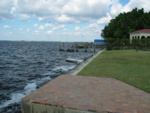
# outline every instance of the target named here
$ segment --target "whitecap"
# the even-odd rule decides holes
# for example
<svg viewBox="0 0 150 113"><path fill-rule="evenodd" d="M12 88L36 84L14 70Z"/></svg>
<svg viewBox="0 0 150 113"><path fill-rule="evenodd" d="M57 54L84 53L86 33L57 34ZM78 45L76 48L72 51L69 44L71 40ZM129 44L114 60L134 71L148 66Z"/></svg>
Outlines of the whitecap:
<svg viewBox="0 0 150 113"><path fill-rule="evenodd" d="M11 100L6 101L0 105L0 108L6 107L11 104L17 102L19 102L21 99L22 98L25 96L23 93L15 93L11 94Z"/></svg>
<svg viewBox="0 0 150 113"><path fill-rule="evenodd" d="M51 70L54 71L65 71L66 72L74 68L75 68L76 65L73 65L69 66L59 66Z"/></svg>
<svg viewBox="0 0 150 113"><path fill-rule="evenodd" d="M32 92L32 91L36 90L37 85L35 84L37 83L29 83L24 87L24 91L21 93L12 93L11 95L11 99L2 103L0 106L0 108L6 107L11 104L18 102L20 102L21 99Z"/></svg>
<svg viewBox="0 0 150 113"><path fill-rule="evenodd" d="M36 85L37 83L38 89L40 87L51 80L50 76L46 76L48 77L43 77L36 80Z"/></svg>
<svg viewBox="0 0 150 113"><path fill-rule="evenodd" d="M24 91L25 95L27 95L31 93L32 91L36 90L37 85L34 81L34 83L29 83L25 86L24 90L26 91Z"/></svg>
<svg viewBox="0 0 150 113"><path fill-rule="evenodd" d="M55 74L54 72L50 71L51 72L47 72L43 74L41 75L43 76L49 76Z"/></svg>

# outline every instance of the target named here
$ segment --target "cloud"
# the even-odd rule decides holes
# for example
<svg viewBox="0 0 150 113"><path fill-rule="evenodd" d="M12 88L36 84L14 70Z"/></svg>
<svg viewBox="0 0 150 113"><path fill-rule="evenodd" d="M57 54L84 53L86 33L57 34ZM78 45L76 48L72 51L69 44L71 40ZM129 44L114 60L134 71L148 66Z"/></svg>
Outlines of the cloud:
<svg viewBox="0 0 150 113"><path fill-rule="evenodd" d="M41 26L38 27L39 30L44 30L45 27L41 25Z"/></svg>
<svg viewBox="0 0 150 113"><path fill-rule="evenodd" d="M29 29L25 30L28 32L31 30Z"/></svg>
<svg viewBox="0 0 150 113"><path fill-rule="evenodd" d="M111 7L110 8L110 15L114 17L116 16L122 11L123 7L119 1L120 0L113 0L112 3Z"/></svg>
<svg viewBox="0 0 150 113"><path fill-rule="evenodd" d="M17 1L15 5L16 11L16 13L20 14L24 14L29 15L35 17L40 21L43 21L47 19L53 18L55 16L56 18L56 16L61 14L61 8L57 6L60 4L57 2L61 0L38 0L34 1L36 0L15 0Z"/></svg>
<svg viewBox="0 0 150 113"><path fill-rule="evenodd" d="M17 0L16 4L15 5L17 12L23 14L28 14L37 16L41 17L40 16L48 15L49 11L47 6L48 6L47 2L44 0L35 0L37 1L33 0Z"/></svg>
<svg viewBox="0 0 150 113"><path fill-rule="evenodd" d="M35 24L32 26L37 27L38 27L38 24Z"/></svg>
<svg viewBox="0 0 150 113"><path fill-rule="evenodd" d="M80 23L80 21L78 21L75 19L71 17L65 16L67 15L62 14L61 16L54 18L55 20L61 23Z"/></svg>
<svg viewBox="0 0 150 113"><path fill-rule="evenodd" d="M29 15L25 14L20 14L18 15L21 21L29 21L27 20L31 17Z"/></svg>
<svg viewBox="0 0 150 113"><path fill-rule="evenodd" d="M111 19L115 18L118 14L125 12L128 12L135 8L142 9L140 8L144 8L145 13L146 12L149 12L150 10L150 6L149 8L150 1L148 0L131 0L126 4L125 5L121 4L120 0L112 0L110 7L107 13L107 16L104 16L100 18L97 22L99 24L107 24L109 23Z"/></svg>
<svg viewBox="0 0 150 113"><path fill-rule="evenodd" d="M69 29L65 28L64 27L63 31L67 31Z"/></svg>
<svg viewBox="0 0 150 113"><path fill-rule="evenodd" d="M127 12L132 10L132 9L137 7L139 9L144 8L144 11L149 12L150 10L150 1L148 0L130 0L130 2L124 6L122 11Z"/></svg>
<svg viewBox="0 0 150 113"><path fill-rule="evenodd" d="M104 17L100 18L97 22L99 24L105 24L109 23L109 22L112 18L108 12L106 17Z"/></svg>
<svg viewBox="0 0 150 113"><path fill-rule="evenodd" d="M53 27L53 25L48 23L43 26L46 28Z"/></svg>
<svg viewBox="0 0 150 113"><path fill-rule="evenodd" d="M66 21L67 19L70 21L68 22L73 21L75 23L88 22L92 22L99 18L100 18L106 15L107 10L108 11L110 3L111 3L110 0L104 0L106 1L100 0L71 0L69 1L63 6L62 11L65 19ZM65 17L67 17L66 19Z"/></svg>
<svg viewBox="0 0 150 113"><path fill-rule="evenodd" d="M52 29L53 31L60 30L64 30L65 29L65 25L61 25L57 27L53 27Z"/></svg>
<svg viewBox="0 0 150 113"><path fill-rule="evenodd" d="M79 27L75 27L74 31L75 30L76 31L80 31L82 29Z"/></svg>
<svg viewBox="0 0 150 113"><path fill-rule="evenodd" d="M94 24L89 24L91 25L87 26L87 30L88 28L92 33L96 34L95 33L97 34L98 33L99 35L100 31L100 26L95 23L92 23Z"/></svg>
<svg viewBox="0 0 150 113"><path fill-rule="evenodd" d="M90 24L86 26L82 27L76 26L74 29L74 35L83 36L88 36L86 37L93 36L100 37L99 36L100 32L101 34L100 30L101 32L101 27L97 24L95 23L91 23L93 24ZM94 38L95 37L93 37L93 38Z"/></svg>
<svg viewBox="0 0 150 113"><path fill-rule="evenodd" d="M21 21L26 21L32 17L36 18L40 21L51 20L52 22L65 23L86 23L90 22L92 23L98 21L99 24L107 23L110 19L110 18L114 18L116 16L120 13L126 11L124 12L130 11L134 8L136 7L145 9L145 11L150 11L150 6L149 8L150 1L148 0L130 0L128 4L125 5L125 6L121 4L119 0L35 0L1 0L0 7L0 20L6 19L8 18L19 17ZM43 30L42 26L40 29ZM111 16L108 16L108 12L109 14Z"/></svg>
<svg viewBox="0 0 150 113"><path fill-rule="evenodd" d="M18 30L22 31L25 29L21 28Z"/></svg>
<svg viewBox="0 0 150 113"><path fill-rule="evenodd" d="M84 31L91 32L99 32L100 28L101 27L97 24L95 23L91 23L93 24L90 24L87 26L80 28L82 27L78 27L78 26L73 29L78 32L80 31L84 32L82 31L86 32Z"/></svg>
<svg viewBox="0 0 150 113"><path fill-rule="evenodd" d="M13 6L12 8L14 1L15 0L1 0L0 3L0 20L13 18L14 16L11 11L12 9L13 11Z"/></svg>
<svg viewBox="0 0 150 113"><path fill-rule="evenodd" d="M52 32L50 29L48 32L47 30L47 34L50 34L48 35L52 34Z"/></svg>
<svg viewBox="0 0 150 113"><path fill-rule="evenodd" d="M33 32L38 33L41 31L36 30Z"/></svg>
<svg viewBox="0 0 150 113"><path fill-rule="evenodd" d="M84 18L98 18L105 15L107 11L108 7L110 4L111 3L110 0L104 0L106 1L100 0L70 0L63 8L64 15L65 14L69 16Z"/></svg>
<svg viewBox="0 0 150 113"><path fill-rule="evenodd" d="M33 26L38 28L39 30L43 31L45 29L53 27L53 25L49 23L47 23L43 25L34 24Z"/></svg>
<svg viewBox="0 0 150 113"><path fill-rule="evenodd" d="M6 25L2 27L6 29L11 29L13 27Z"/></svg>
<svg viewBox="0 0 150 113"><path fill-rule="evenodd" d="M73 36L78 37L79 40L81 36L85 37L90 37L94 38L95 37L99 37L99 35L104 26L105 25L109 23L111 19L115 18L119 13L131 11L133 8L138 7L139 9L144 8L145 11L150 11L150 6L149 8L150 0L127 0L129 1L127 4L125 0L0 0L0 21L2 21L6 22L3 27L3 28L12 30L14 33L15 29L9 29L12 28L16 28L16 32L17 30L21 33L25 33L38 37L43 37L49 35L61 37L61 35L65 37L71 37L69 36L75 37ZM17 28L18 20L18 19L22 21L28 22L28 26L26 23L20 23L26 26L22 28L20 32L18 26ZM8 21L5 19L9 19L9 23L17 23L15 24L7 24ZM31 23L34 26L30 27ZM122 1L124 1L124 4L122 4ZM13 26L8 26L10 25L15 25ZM15 33L13 34L17 36Z"/></svg>
<svg viewBox="0 0 150 113"><path fill-rule="evenodd" d="M105 16L110 4L111 4L111 0L104 0L106 1L100 0L58 0L16 0L2 0L2 8L0 8L1 19L2 18L8 18L16 16L20 18L21 20L25 21L31 17L35 17L40 21L42 21L50 19L53 21L64 23L76 23L87 22Z"/></svg>
<svg viewBox="0 0 150 113"><path fill-rule="evenodd" d="M111 6L110 5L110 9L109 13L112 17L113 18L119 14L120 13L124 12L128 12L135 8L142 9L140 8L144 8L145 13L146 12L149 12L150 10L150 6L149 8L150 1L148 0L130 0L127 4L123 6L119 1L120 0L113 0Z"/></svg>

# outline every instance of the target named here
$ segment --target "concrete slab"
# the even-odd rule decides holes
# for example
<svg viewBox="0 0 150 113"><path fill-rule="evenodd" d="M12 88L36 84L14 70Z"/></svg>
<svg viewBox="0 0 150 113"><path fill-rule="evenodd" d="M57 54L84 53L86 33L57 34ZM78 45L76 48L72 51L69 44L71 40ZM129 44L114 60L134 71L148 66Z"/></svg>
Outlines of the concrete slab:
<svg viewBox="0 0 150 113"><path fill-rule="evenodd" d="M61 75L61 76L51 81L47 84L22 99L22 112L25 113L150 113L150 94L140 90L134 87L122 82L112 78L93 77L77 76L65 75Z"/></svg>

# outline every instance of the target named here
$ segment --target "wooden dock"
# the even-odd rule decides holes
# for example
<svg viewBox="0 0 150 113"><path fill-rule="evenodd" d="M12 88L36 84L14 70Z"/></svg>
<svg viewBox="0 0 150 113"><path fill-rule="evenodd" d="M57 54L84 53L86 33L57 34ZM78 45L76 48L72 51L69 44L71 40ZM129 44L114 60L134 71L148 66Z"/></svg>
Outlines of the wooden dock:
<svg viewBox="0 0 150 113"><path fill-rule="evenodd" d="M97 44L93 43L74 43L71 45L65 45L65 43L61 44L63 45L59 45L59 51L75 52L82 51L86 52L90 51L94 51L94 52L98 49L102 48L103 50L104 46L104 45Z"/></svg>

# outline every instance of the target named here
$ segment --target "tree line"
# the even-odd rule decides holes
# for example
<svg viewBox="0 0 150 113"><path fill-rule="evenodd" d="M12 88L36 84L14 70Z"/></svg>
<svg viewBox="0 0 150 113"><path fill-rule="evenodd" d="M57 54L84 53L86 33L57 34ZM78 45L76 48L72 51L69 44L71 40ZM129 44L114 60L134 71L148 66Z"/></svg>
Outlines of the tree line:
<svg viewBox="0 0 150 113"><path fill-rule="evenodd" d="M102 31L101 36L106 39L109 38L117 38L122 39L120 38L125 38L129 39L129 33L137 30L146 29L150 29L150 12L144 12L144 9L138 9L136 8L134 9L130 12L128 12L120 13L116 18L112 19L108 25L106 25Z"/></svg>

